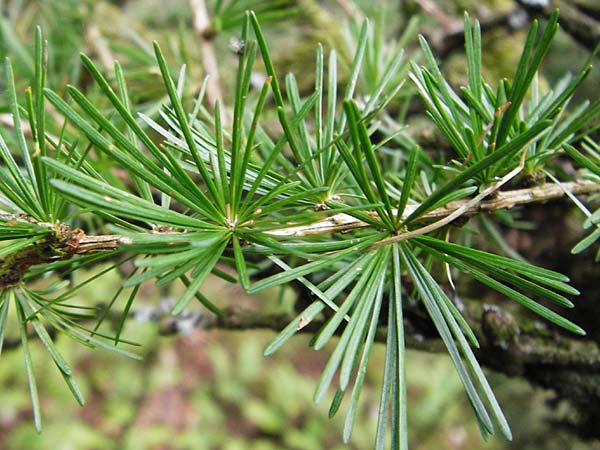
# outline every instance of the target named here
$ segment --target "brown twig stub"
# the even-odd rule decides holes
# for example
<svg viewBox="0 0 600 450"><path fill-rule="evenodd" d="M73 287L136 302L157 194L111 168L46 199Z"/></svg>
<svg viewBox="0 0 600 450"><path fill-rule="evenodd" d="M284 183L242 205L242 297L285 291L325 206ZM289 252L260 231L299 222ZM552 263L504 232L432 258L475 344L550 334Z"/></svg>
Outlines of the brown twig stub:
<svg viewBox="0 0 600 450"><path fill-rule="evenodd" d="M18 251L15 253L0 259L0 289L19 285L28 268L33 266L71 259L74 255L83 255L92 253L113 251L124 245L131 244L131 239L118 235L87 236L82 229L71 229L67 224L59 224L50 228L52 232ZM15 216L23 220L21 215L2 214L0 218L5 219ZM44 222L43 226L49 226Z"/></svg>

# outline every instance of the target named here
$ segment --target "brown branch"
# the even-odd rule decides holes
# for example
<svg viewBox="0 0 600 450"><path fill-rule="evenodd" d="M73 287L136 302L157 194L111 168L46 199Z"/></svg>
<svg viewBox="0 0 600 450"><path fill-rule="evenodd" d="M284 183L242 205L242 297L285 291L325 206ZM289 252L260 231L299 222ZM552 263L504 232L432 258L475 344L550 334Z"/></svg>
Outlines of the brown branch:
<svg viewBox="0 0 600 450"><path fill-rule="evenodd" d="M75 255L84 255L92 253L113 251L132 243L132 239L118 235L87 235L80 229L73 230L65 224L36 223L50 230L49 235L9 256L0 259L0 288L11 286L20 283L25 271L31 266L69 259ZM495 198L486 201L476 202L471 199L455 201L429 212L418 218L415 222L426 222L439 221L456 216L465 217L484 212L509 209L519 205L544 202L563 197L566 193L575 194L588 194L600 191L600 184L589 181L582 180L558 184L550 183L530 188L495 193ZM369 224L342 212L307 225L285 227L267 232L274 237L302 237L350 231L355 229L369 227ZM10 214L0 213L0 220L6 222L20 222L35 223L32 219L22 214ZM416 209L417 205L410 205L403 214L405 218ZM406 235L421 234L418 229L405 233ZM375 212L368 212L375 217ZM427 226L421 230L427 230Z"/></svg>
<svg viewBox="0 0 600 450"><path fill-rule="evenodd" d="M540 6L539 2L534 2L530 0L517 0L518 3L532 15L540 15L547 17L551 15L555 9L560 9L560 14L559 23L564 30L580 44L590 51L594 50L600 42L600 7L597 2L593 7L592 3L586 4L578 0L558 0L548 1L546 5Z"/></svg>
<svg viewBox="0 0 600 450"><path fill-rule="evenodd" d="M79 240L76 252L77 255L101 252L112 251L119 249L119 247L132 244L132 239L119 235L97 235L95 236L82 236Z"/></svg>
<svg viewBox="0 0 600 450"><path fill-rule="evenodd" d="M594 341L569 336L560 332L552 325L546 322L519 321L513 314L493 305L485 304L479 301L461 299L461 312L478 338L480 345L478 352L481 360L498 371L511 375L526 376L531 373L534 366L552 367L563 370L585 367L592 373L596 373L600 376L600 349ZM203 329L242 330L261 329L280 331L296 318L292 313L264 313L235 306L224 309L224 316L209 315L198 325ZM424 315L419 302L409 302L405 305L404 326L407 331L408 347L441 353L445 351L439 337L429 322L421 320ZM325 321L317 320L297 330L301 333L313 333L322 327ZM380 326L376 335L376 341L385 342L387 331L385 326ZM527 323L527 327L522 327L519 323ZM600 398L600 392L596 394Z"/></svg>
<svg viewBox="0 0 600 450"><path fill-rule="evenodd" d="M200 54L202 65L208 77L206 91L206 95L209 107L214 108L215 102L223 103L223 98L217 61L213 40L215 36L215 31L212 26L205 2L204 0L189 0L190 7L192 12L194 29L199 38Z"/></svg>
<svg viewBox="0 0 600 450"><path fill-rule="evenodd" d="M443 29L447 30L453 27L454 20L435 2L431 0L416 0L416 2L420 8L435 20Z"/></svg>
<svg viewBox="0 0 600 450"><path fill-rule="evenodd" d="M507 12L489 14L478 17L482 33L499 28L513 31L524 27L529 23L528 16L538 16L549 17L556 9L560 9L560 26L580 44L590 51L594 50L600 42L600 2L594 4L577 0L551 0L544 2L529 0L515 0L519 7ZM459 19L452 19L443 12L439 6L429 0L418 0L417 2L425 12L432 16L441 25L427 37L437 56L442 59L454 51L462 49L464 45L464 34L463 21Z"/></svg>
<svg viewBox="0 0 600 450"><path fill-rule="evenodd" d="M461 299L461 312L478 339L480 346L475 352L479 362L484 366L513 377L517 376L544 388L554 390L557 400L567 400L580 412L575 425L580 432L600 416L600 348L597 342L565 334L549 323L515 316L521 312L518 308L511 312L510 307L501 309L494 305L485 304L480 301ZM290 314L268 314L234 307L226 309L223 317L210 316L200 324L203 329L247 330L258 329L281 330L295 318ZM404 306L404 328L407 347L423 351L442 353L446 351L440 338L419 302L407 301ZM300 329L299 333L315 333L324 325L325 319L321 318ZM387 335L386 326L379 326L376 336L376 342L384 343Z"/></svg>
<svg viewBox="0 0 600 450"><path fill-rule="evenodd" d="M37 223L37 225L49 229L49 233L37 241L26 246L15 253L0 259L0 289L20 284L28 268L32 266L71 259L75 255L84 255L93 253L114 251L121 247L132 243L131 239L118 235L108 235L86 236L83 230L79 229L72 230L68 225L64 224ZM12 220L15 224L21 221L32 223L31 219L19 214L7 214L1 213L0 220L10 223Z"/></svg>

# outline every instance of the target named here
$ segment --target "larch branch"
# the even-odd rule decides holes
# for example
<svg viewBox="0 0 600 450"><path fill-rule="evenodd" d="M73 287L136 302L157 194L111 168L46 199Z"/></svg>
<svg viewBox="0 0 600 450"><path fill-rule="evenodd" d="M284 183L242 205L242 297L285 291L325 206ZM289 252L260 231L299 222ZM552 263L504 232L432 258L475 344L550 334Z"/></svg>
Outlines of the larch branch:
<svg viewBox="0 0 600 450"><path fill-rule="evenodd" d="M21 249L16 253L0 259L0 288L10 286L19 283L27 268L35 265L70 259L74 256L102 252L111 252L133 243L131 238L116 234L102 235L88 235L79 229L72 229L65 224L37 223L31 218L21 214L0 213L0 221L7 223L28 223L49 229L49 233L33 243ZM427 213L414 220L419 223L440 222L447 218L469 217L479 213L510 209L516 206L537 203L542 203L563 197L567 194L588 194L600 191L600 184L590 181L581 180L557 184L551 183L524 189L494 192L495 198L475 203L476 198L454 201ZM304 237L350 231L372 226L344 212L304 225L283 227L267 232L275 238ZM402 216L407 218L419 205L408 205ZM410 231L397 235L411 237ZM375 218L376 212L367 212ZM426 226L420 230L427 230Z"/></svg>

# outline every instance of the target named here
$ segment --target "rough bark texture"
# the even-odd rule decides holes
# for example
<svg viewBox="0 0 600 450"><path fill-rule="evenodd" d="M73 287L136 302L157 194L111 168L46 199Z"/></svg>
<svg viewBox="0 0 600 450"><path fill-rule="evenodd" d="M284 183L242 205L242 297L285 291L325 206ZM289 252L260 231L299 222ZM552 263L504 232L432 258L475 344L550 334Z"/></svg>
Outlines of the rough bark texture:
<svg viewBox="0 0 600 450"><path fill-rule="evenodd" d="M526 0L517 0L517 2L530 13L534 15L538 15L549 16L557 7L560 11L560 23L562 28L580 44L589 50L594 50L600 42L600 3L594 0L553 0L545 2Z"/></svg>

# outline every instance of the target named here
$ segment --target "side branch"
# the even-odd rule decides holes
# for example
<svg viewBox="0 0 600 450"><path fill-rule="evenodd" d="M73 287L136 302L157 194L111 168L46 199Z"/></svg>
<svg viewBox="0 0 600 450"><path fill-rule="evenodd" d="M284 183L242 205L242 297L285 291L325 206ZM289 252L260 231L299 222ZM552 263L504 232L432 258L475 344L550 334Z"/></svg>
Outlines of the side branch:
<svg viewBox="0 0 600 450"><path fill-rule="evenodd" d="M521 321L510 312L492 305L488 305L476 300L460 299L464 304L461 312L476 335L481 346L477 353L486 365L509 375L527 377L533 369L552 368L559 370L578 370L585 367L600 378L600 348L597 343L561 333L552 325L545 322L531 322ZM295 319L294 315L286 313L263 313L234 306L225 309L223 316L209 315L199 322L199 328L206 330L212 329L235 330L266 329L276 331L280 331ZM420 319L423 315L418 302L413 306L405 306L404 325L407 335L407 345L412 348L432 352L446 352L435 329L427 322ZM312 334L320 329L325 322L316 320L297 330L301 333L308 333ZM386 327L380 324L375 340L384 343L387 335ZM523 322L529 325L525 328L518 325Z"/></svg>
<svg viewBox="0 0 600 450"><path fill-rule="evenodd" d="M544 388L554 390L557 400L565 400L584 414L579 419L582 429L600 416L600 346L593 340L586 340L561 333L553 325L543 322L521 320L518 310L503 309L482 302L463 298L462 314L477 337L481 347L476 350L478 360L484 366L513 377L519 377ZM265 314L236 307L225 309L223 317L209 316L199 325L203 329L220 329L233 330L266 329L280 331L295 317L289 314ZM436 331L429 322L424 321L420 303L416 302L412 307L408 301L404 311L404 327L407 347L427 352L444 353L445 348ZM298 333L315 333L322 327L324 322L316 320L299 330ZM376 341L384 344L387 334L387 327L380 325L376 334Z"/></svg>
<svg viewBox="0 0 600 450"><path fill-rule="evenodd" d="M591 181L582 180L558 184L550 183L530 188L497 192L493 199L481 202L465 210L463 216L472 216L478 213L512 208L516 206L532 203L542 203L563 197L567 193L576 194L588 194L600 191L600 184ZM299 237L317 235L336 232L346 232L359 228L365 228L371 226L348 214L340 213L308 225L296 226L271 231L268 233L275 236L290 237ZM471 199L466 199L449 203L424 215L417 220L421 222L427 222L442 219L449 216L469 203ZM402 218L408 217L419 205L407 205ZM375 217L375 213L370 213Z"/></svg>

